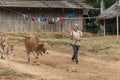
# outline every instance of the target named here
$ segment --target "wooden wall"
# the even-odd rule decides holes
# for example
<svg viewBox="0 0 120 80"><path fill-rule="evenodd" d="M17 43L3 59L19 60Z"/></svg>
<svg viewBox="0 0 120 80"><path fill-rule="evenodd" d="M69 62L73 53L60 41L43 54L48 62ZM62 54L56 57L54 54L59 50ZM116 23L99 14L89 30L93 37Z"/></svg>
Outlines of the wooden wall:
<svg viewBox="0 0 120 80"><path fill-rule="evenodd" d="M74 23L78 23L81 30L82 28L83 30L83 19L81 19L82 17L82 10L65 9L53 9L43 8L45 9L37 8L0 8L0 30L5 31L17 32L30 31L35 31L50 32L54 32L52 31L56 32L61 31L61 24L58 22L54 24L48 24L48 19L55 18L62 16L60 15L67 16L67 14L71 13L75 13L76 14L74 18L68 19L70 18L65 18L65 21L63 25L63 30L62 30L63 32L67 31L71 31L71 29ZM44 17L47 18L47 21L45 22L38 22L38 19L34 21L31 20L32 15L33 16L36 16L38 18ZM24 13L25 14L28 16L28 20L27 21L24 17Z"/></svg>

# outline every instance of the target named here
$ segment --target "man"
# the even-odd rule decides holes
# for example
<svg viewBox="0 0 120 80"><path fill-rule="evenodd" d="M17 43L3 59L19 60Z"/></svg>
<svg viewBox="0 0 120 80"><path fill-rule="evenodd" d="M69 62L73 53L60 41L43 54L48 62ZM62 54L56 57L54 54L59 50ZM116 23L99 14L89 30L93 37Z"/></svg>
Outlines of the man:
<svg viewBox="0 0 120 80"><path fill-rule="evenodd" d="M80 45L79 43L82 39L83 34L79 29L78 24L74 24L73 29L73 30L70 35L70 37L72 41L72 45L74 53L72 57L72 61L76 61L74 62L78 63L78 52Z"/></svg>

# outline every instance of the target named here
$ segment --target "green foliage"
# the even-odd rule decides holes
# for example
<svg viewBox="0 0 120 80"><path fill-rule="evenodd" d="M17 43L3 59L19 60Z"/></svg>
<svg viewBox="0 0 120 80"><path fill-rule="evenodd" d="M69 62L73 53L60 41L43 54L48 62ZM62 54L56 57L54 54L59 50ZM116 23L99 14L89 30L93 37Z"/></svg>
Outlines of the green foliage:
<svg viewBox="0 0 120 80"><path fill-rule="evenodd" d="M117 1L119 0L105 0L105 8L108 8L112 5Z"/></svg>
<svg viewBox="0 0 120 80"><path fill-rule="evenodd" d="M86 0L87 3L91 5L95 8L100 8L100 6L101 0ZM105 6L105 8L108 8L109 7L117 1L119 0L104 0Z"/></svg>
<svg viewBox="0 0 120 80"><path fill-rule="evenodd" d="M87 3L91 5L95 8L99 8L100 6L100 0L86 0Z"/></svg>
<svg viewBox="0 0 120 80"><path fill-rule="evenodd" d="M86 4L87 3L95 8L98 8L98 10L90 10L89 13L90 18L91 17L98 16L100 13L100 8L101 0L86 0ZM96 23L96 19L89 19L91 20L86 20L87 24L86 26L86 30L84 31L95 33L99 30L98 29L96 26L98 26L97 21ZM105 9L109 8L110 6L114 4L117 0L104 0L105 5ZM93 27L93 28L92 29L92 27Z"/></svg>
<svg viewBox="0 0 120 80"><path fill-rule="evenodd" d="M86 0L86 4L87 3L94 7L95 8L100 8L101 0ZM104 0L105 5L105 9L109 8L110 6L114 4L117 0ZM92 11L91 10L89 14L91 15L89 16L96 16L100 14L100 10L93 10Z"/></svg>

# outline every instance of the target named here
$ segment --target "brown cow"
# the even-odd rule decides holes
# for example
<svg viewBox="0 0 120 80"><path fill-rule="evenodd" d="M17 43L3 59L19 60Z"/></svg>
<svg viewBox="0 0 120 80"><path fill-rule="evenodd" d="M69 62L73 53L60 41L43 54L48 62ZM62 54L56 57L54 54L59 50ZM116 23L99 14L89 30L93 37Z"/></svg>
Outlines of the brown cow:
<svg viewBox="0 0 120 80"><path fill-rule="evenodd" d="M25 46L27 51L28 59L28 64L30 61L30 53L32 52L34 54L36 61L37 64L39 64L39 54L41 54L43 53L41 52L46 53L48 48L48 44L45 42L40 42L38 38L32 34L28 34L25 38Z"/></svg>

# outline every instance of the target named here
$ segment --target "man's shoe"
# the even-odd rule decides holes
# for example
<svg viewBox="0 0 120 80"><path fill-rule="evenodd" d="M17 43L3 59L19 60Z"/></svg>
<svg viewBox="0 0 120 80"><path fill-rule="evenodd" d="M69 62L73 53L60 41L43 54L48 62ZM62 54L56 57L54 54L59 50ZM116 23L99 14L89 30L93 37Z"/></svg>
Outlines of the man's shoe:
<svg viewBox="0 0 120 80"><path fill-rule="evenodd" d="M72 62L76 61L72 58L72 60L71 58Z"/></svg>
<svg viewBox="0 0 120 80"><path fill-rule="evenodd" d="M76 64L78 64L78 61L76 61Z"/></svg>

